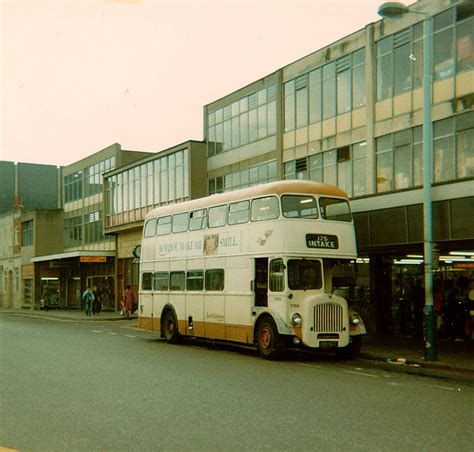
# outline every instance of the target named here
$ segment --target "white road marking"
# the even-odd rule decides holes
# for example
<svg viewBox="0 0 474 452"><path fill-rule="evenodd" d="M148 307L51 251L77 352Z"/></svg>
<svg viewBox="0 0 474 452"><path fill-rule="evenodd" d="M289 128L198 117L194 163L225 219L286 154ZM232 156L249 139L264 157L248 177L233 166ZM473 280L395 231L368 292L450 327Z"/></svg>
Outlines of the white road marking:
<svg viewBox="0 0 474 452"><path fill-rule="evenodd" d="M136 336L130 335L125 335L125 337L134 338L136 338Z"/></svg>
<svg viewBox="0 0 474 452"><path fill-rule="evenodd" d="M98 330L94 330L91 332L100 334L103 332Z"/></svg>
<svg viewBox="0 0 474 452"><path fill-rule="evenodd" d="M378 378L378 376L376 375L360 372L352 371L342 371L345 373L356 375L369 377L374 378Z"/></svg>
<svg viewBox="0 0 474 452"><path fill-rule="evenodd" d="M108 334L112 335L116 335L118 334L114 332L110 332Z"/></svg>
<svg viewBox="0 0 474 452"><path fill-rule="evenodd" d="M445 390L450 391L455 391L456 389L457 388L444 386L439 385L423 384L423 386Z"/></svg>

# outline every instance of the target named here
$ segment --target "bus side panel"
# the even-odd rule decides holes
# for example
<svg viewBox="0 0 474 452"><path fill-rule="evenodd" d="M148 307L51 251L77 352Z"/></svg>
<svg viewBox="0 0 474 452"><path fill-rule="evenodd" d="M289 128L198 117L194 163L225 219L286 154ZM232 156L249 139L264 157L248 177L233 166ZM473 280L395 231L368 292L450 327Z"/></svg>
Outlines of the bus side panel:
<svg viewBox="0 0 474 452"><path fill-rule="evenodd" d="M152 297L153 297L152 293L140 293L139 298L139 320L138 324L139 328L147 330L153 330L153 308Z"/></svg>
<svg viewBox="0 0 474 452"><path fill-rule="evenodd" d="M251 343L253 342L253 329L252 324L251 309L253 302L253 294L246 294L238 293L236 294L227 294L225 305L226 339L234 342Z"/></svg>
<svg viewBox="0 0 474 452"><path fill-rule="evenodd" d="M201 337L205 337L204 307L204 297L203 292L191 293L186 294L186 314L187 334L191 336ZM191 325L190 320L193 320Z"/></svg>
<svg viewBox="0 0 474 452"><path fill-rule="evenodd" d="M223 292L214 293L210 292L205 294L204 298L205 332L205 337L215 339L226 339L225 328L225 297Z"/></svg>

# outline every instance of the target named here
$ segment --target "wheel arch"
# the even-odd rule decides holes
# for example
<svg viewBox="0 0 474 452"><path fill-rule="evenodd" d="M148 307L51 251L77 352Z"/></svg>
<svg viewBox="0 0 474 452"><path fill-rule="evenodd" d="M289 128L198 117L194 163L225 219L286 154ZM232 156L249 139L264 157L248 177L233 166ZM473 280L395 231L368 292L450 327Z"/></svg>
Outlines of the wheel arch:
<svg viewBox="0 0 474 452"><path fill-rule="evenodd" d="M267 319L271 319L275 324L277 328L278 334L283 335L294 334L283 321L278 315L276 315L270 311L265 311L260 313L257 318L254 325L253 332L253 339L254 343L257 343L257 333L259 324L263 321Z"/></svg>

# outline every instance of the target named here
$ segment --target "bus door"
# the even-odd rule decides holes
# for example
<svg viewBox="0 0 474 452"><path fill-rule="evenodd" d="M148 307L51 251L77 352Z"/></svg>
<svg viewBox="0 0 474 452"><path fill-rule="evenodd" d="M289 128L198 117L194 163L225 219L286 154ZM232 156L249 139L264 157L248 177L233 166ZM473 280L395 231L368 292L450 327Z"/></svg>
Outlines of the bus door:
<svg viewBox="0 0 474 452"><path fill-rule="evenodd" d="M268 258L255 258L255 278L254 283L255 301L255 306L268 306Z"/></svg>

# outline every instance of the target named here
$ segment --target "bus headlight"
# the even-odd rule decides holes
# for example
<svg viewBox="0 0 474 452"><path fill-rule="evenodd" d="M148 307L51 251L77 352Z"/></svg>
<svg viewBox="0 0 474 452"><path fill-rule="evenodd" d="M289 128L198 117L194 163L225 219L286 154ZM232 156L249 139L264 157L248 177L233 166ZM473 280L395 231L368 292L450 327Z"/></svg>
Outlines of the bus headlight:
<svg viewBox="0 0 474 452"><path fill-rule="evenodd" d="M351 322L353 325L357 325L359 324L361 320L359 315L357 313L353 312L351 314L351 319L350 317Z"/></svg>
<svg viewBox="0 0 474 452"><path fill-rule="evenodd" d="M302 319L300 314L298 313L293 313L291 318L293 325L298 326L300 326L302 323Z"/></svg>

